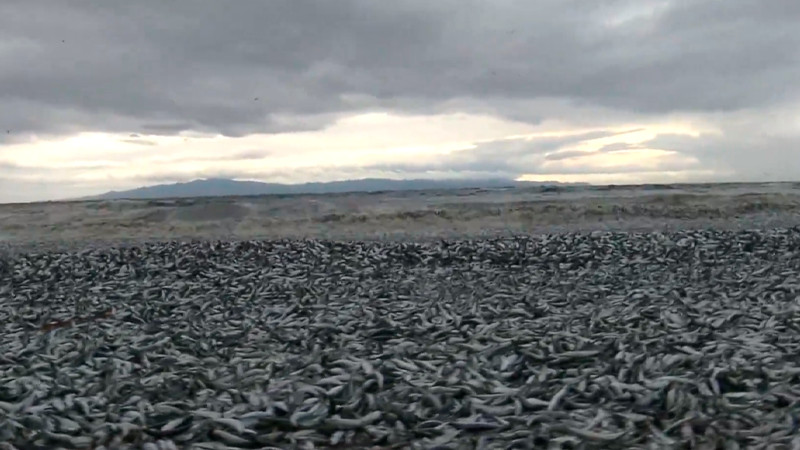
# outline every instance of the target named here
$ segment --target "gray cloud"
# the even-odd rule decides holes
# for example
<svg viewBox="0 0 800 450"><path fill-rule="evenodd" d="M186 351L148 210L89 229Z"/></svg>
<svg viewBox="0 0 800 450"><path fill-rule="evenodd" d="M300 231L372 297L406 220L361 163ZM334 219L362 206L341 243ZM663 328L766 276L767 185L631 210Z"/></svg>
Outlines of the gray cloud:
<svg viewBox="0 0 800 450"><path fill-rule="evenodd" d="M188 122L182 123L174 123L176 122L169 123L165 122L161 123L156 123L146 122L137 127L140 129L150 135L170 135L177 134L183 131L191 130L193 128L193 124Z"/></svg>
<svg viewBox="0 0 800 450"><path fill-rule="evenodd" d="M624 114L728 111L797 99L800 62L795 56L800 40L796 27L800 8L790 1L758 2L751 0L674 0L666 3L647 0L615 0L592 5L574 0L476 2L406 0L397 2L296 0L222 2L193 0L86 3L82 2L7 0L0 7L3 51L0 55L0 101L7 105L0 114L0 127L17 133L69 133L79 130L121 131L168 134L189 130L238 136L250 133L307 130L321 127L345 112L388 108L412 112L429 112L446 108L450 101L464 101L479 109L533 122L548 118L548 111L529 102L560 98L576 107L604 108ZM613 27L606 22L633 8L644 12L636 18ZM517 101L517 108L503 107Z"/></svg>
<svg viewBox="0 0 800 450"><path fill-rule="evenodd" d="M0 162L0 174L9 174L13 173L18 172L22 169L19 165L13 163L7 162Z"/></svg>
<svg viewBox="0 0 800 450"><path fill-rule="evenodd" d="M176 163L192 161L248 161L264 159L276 152L266 150L252 149L254 150L247 150L230 153L223 153L208 155L196 155L176 157L169 160L170 163Z"/></svg>
<svg viewBox="0 0 800 450"><path fill-rule="evenodd" d="M150 140L144 139L125 139L120 142L123 142L137 145L148 146L154 146L159 145L155 142Z"/></svg>
<svg viewBox="0 0 800 450"><path fill-rule="evenodd" d="M253 150L247 150L235 153L227 157L232 160L255 160L262 159L274 153L274 152L267 150L261 150L255 149Z"/></svg>
<svg viewBox="0 0 800 450"><path fill-rule="evenodd" d="M357 168L334 169L328 168L302 168L280 169L261 171L255 176L251 173L235 170L223 170L212 168L190 173L175 171L169 171L156 174L144 173L127 178L133 182L148 185L167 183L184 182L205 178L248 179L266 180L283 183L295 183L297 178L305 178L309 177L316 180L324 180L331 181L339 179L358 178L374 175L375 171L367 171Z"/></svg>
<svg viewBox="0 0 800 450"><path fill-rule="evenodd" d="M736 181L797 181L800 173L800 160L797 156L800 148L800 132L783 134L759 133L753 127L742 129L730 129L722 135L705 135L696 138L678 135L661 135L646 144L648 147L679 151L697 157L704 168L729 172L734 174Z"/></svg>
<svg viewBox="0 0 800 450"><path fill-rule="evenodd" d="M95 163L75 164L68 167L57 167L21 165L9 162L0 162L0 177L11 179L17 179L20 177L31 176L35 177L38 176L44 180L49 180L55 182L60 182L69 181L69 176L86 171L108 169L113 166L99 162Z"/></svg>
<svg viewBox="0 0 800 450"><path fill-rule="evenodd" d="M370 165L369 168L375 170L384 170L403 174L433 171L460 171L483 172L512 177L516 177L538 169L545 160L557 160L587 155L585 152L568 150L558 151L586 141L623 135L635 132L641 129L630 129L625 131L597 130L554 137L543 137L528 139L513 138L479 143L475 148L454 152L431 163L403 163Z"/></svg>
<svg viewBox="0 0 800 450"><path fill-rule="evenodd" d="M595 131L569 136L538 139L507 139L480 143L473 149L461 151L455 154L460 161L470 161L484 164L486 160L497 159L506 159L537 155L589 139L611 136L613 132L599 131Z"/></svg>
<svg viewBox="0 0 800 450"><path fill-rule="evenodd" d="M564 151L550 154L546 155L545 159L552 161L556 161L582 157L590 154L585 151L575 150L567 150L569 151Z"/></svg>
<svg viewBox="0 0 800 450"><path fill-rule="evenodd" d="M489 176L517 177L528 174L592 174L605 172L590 164L551 167L546 167L544 163L571 159L575 159L599 153L612 153L627 150L650 148L675 151L680 155L694 155L698 146L707 141L705 138L694 138L689 136L666 134L641 144L617 143L608 144L596 151L560 150L582 142L605 137L619 136L640 130L635 129L622 132L601 130L558 137L527 140L523 139L508 139L481 143L476 148L451 153L431 162L415 163L378 164L367 166L371 170L387 171L405 176L429 172L449 171L479 173ZM697 165L683 158L677 158L673 161L666 159L659 165L658 170L673 171L697 169ZM628 165L616 166L606 173L629 173L654 171L651 165L633 163ZM705 162L710 165L721 166L711 157Z"/></svg>
<svg viewBox="0 0 800 450"><path fill-rule="evenodd" d="M237 179L243 178L241 173L235 171L213 170L208 170L190 174L183 172L172 172L156 174L145 174L130 176L129 180L148 185L162 184L191 181L196 179L205 178L214 178Z"/></svg>
<svg viewBox="0 0 800 450"><path fill-rule="evenodd" d="M593 154L604 154L646 148L639 144L633 144L620 142L606 145L595 151L568 150L564 151L560 151L546 155L545 159L552 161L556 161L582 157Z"/></svg>
<svg viewBox="0 0 800 450"><path fill-rule="evenodd" d="M623 151L634 150L647 148L640 144L635 144L620 142L606 145L600 148L597 152L604 153L611 153Z"/></svg>
<svg viewBox="0 0 800 450"><path fill-rule="evenodd" d="M800 125L795 121L800 110L799 3L786 0L613 0L591 3L575 0L460 0L375 2L370 0L239 0L234 4L209 0L139 0L135 2L67 2L59 0L4 0L0 5L0 155L5 145L90 131L123 132L127 142L149 146L151 135L220 134L229 136L318 130L354 112L387 111L402 114L433 114L462 112L491 115L534 124L549 122L593 131L552 139L490 141L427 164L402 163L346 168L261 173L261 178L352 178L381 174L412 176L437 173L506 176L540 172L567 158L574 173L596 173L598 169L574 163L583 155L570 148L585 140L612 136L621 125L669 123L673 118L710 125L721 132L694 136L662 134L641 147L671 150L697 159L700 167L744 180L799 178ZM56 170L0 163L0 188L19 182L16 189L3 189L3 199L20 198L23 185L48 198L62 189L43 186L58 182L82 192L88 185L69 184L70 176L103 168L92 166ZM191 157L193 161L245 161L282 153L278 150L221 150L219 155ZM209 176L242 177L246 172L155 175L161 182ZM678 159L664 161L659 170L681 170L689 168ZM597 152L610 153L638 148L627 144L610 144ZM134 153L121 151L103 157L117 161ZM124 182L158 181L143 175ZM648 168L632 165L618 171L642 171Z"/></svg>

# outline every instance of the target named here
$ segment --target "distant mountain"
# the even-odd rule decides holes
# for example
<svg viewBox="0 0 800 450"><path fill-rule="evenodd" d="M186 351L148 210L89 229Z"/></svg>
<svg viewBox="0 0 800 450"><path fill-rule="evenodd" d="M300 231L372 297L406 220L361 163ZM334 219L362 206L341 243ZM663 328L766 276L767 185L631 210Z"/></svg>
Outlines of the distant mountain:
<svg viewBox="0 0 800 450"><path fill-rule="evenodd" d="M399 180L371 178L366 179L296 184L284 184L214 178L212 179L198 179L189 182L148 186L125 191L111 191L100 195L82 198L81 200L180 198L191 197L272 195L279 194L312 194L358 192L395 191L448 189L480 188L501 188L543 186L558 186L562 183L552 182L541 183L535 182L522 182L509 179L473 179L427 180L419 179Z"/></svg>

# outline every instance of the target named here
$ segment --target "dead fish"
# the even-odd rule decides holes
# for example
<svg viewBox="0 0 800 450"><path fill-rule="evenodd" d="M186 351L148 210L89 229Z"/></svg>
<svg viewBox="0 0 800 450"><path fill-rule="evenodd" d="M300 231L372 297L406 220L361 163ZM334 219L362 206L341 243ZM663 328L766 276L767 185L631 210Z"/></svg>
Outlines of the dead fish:
<svg viewBox="0 0 800 450"><path fill-rule="evenodd" d="M321 402L317 402L310 409L294 411L290 418L290 422L297 427L306 428L314 427L325 420L328 415L328 406Z"/></svg>
<svg viewBox="0 0 800 450"><path fill-rule="evenodd" d="M515 404L509 405L498 406L494 406L488 405L473 401L471 404L472 408L477 412L482 413L493 416L505 416L517 414L516 413L517 408Z"/></svg>
<svg viewBox="0 0 800 450"><path fill-rule="evenodd" d="M563 430L575 436L591 441L604 441L602 442L616 441L627 433L623 431L612 433L595 432L590 430L570 427L564 427L554 426L553 430Z"/></svg>
<svg viewBox="0 0 800 450"><path fill-rule="evenodd" d="M471 431L482 431L499 429L508 426L508 422L496 417L479 414L466 418L464 418L451 422L451 425L456 428Z"/></svg>
<svg viewBox="0 0 800 450"><path fill-rule="evenodd" d="M183 417L179 417L171 420L162 426L160 430L163 435L167 435L174 432L179 432L184 429L190 426L193 420L192 416L185 416Z"/></svg>
<svg viewBox="0 0 800 450"><path fill-rule="evenodd" d="M72 434L76 433L81 430L81 426L76 422L66 417L56 416L55 419L58 423L58 427L57 427L59 431Z"/></svg>
<svg viewBox="0 0 800 450"><path fill-rule="evenodd" d="M553 411L557 408L564 397L569 391L571 387L569 385L565 385L553 396L547 406L547 411Z"/></svg>
<svg viewBox="0 0 800 450"><path fill-rule="evenodd" d="M247 432L254 433L252 430L247 430L247 428L242 421L236 419L230 418L220 418L216 419L212 419L213 423L221 425L226 427L238 433L239 434L243 434Z"/></svg>
<svg viewBox="0 0 800 450"><path fill-rule="evenodd" d="M93 439L91 436L73 436L64 434L45 431L41 434L47 438L47 439L64 444L66 444L74 448L87 448L92 445Z"/></svg>
<svg viewBox="0 0 800 450"><path fill-rule="evenodd" d="M336 415L332 416L325 420L326 425L339 429L351 429L360 428L373 423L381 419L382 415L381 411L374 411L360 418L354 419L346 419Z"/></svg>
<svg viewBox="0 0 800 450"><path fill-rule="evenodd" d="M240 437L221 429L215 429L211 431L211 435L229 445L234 445L238 446L249 445L252 441L248 439Z"/></svg>

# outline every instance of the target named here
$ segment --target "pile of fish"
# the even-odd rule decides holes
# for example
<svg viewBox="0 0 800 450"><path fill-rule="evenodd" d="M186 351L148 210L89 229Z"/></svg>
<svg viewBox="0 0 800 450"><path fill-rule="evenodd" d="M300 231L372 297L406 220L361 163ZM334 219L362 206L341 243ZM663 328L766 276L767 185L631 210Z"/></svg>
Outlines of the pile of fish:
<svg viewBox="0 0 800 450"><path fill-rule="evenodd" d="M525 449L538 448L800 448L800 348L800 228L762 231L689 231L669 233L586 233L421 243L300 240L211 242L160 242L81 251L24 253L6 257L0 279L0 448L212 449L223 448Z"/></svg>

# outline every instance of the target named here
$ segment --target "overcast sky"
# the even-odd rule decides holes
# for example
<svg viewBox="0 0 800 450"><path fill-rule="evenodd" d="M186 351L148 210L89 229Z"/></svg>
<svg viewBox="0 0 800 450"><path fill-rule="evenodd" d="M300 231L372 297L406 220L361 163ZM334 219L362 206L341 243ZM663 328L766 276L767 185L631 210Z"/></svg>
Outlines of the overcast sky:
<svg viewBox="0 0 800 450"><path fill-rule="evenodd" d="M795 0L576 1L572 0L314 0L146 0L126 1L2 0L0 12L0 202L65 198L143 185L214 176L281 182L325 181L349 178L506 177L603 183L698 181L800 180L800 4Z"/></svg>

